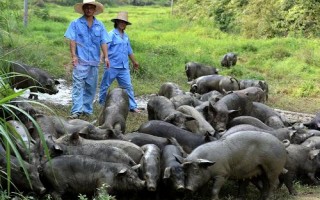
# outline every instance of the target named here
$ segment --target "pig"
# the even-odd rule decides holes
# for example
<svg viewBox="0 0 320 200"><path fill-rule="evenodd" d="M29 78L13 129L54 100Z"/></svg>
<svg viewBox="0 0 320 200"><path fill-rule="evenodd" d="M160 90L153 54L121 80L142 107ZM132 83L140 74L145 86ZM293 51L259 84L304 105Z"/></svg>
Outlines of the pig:
<svg viewBox="0 0 320 200"><path fill-rule="evenodd" d="M219 82L219 89L218 87L217 91L222 92L232 91L239 90L239 83L237 79L233 77L229 76L224 76Z"/></svg>
<svg viewBox="0 0 320 200"><path fill-rule="evenodd" d="M236 65L237 61L237 55L234 53L230 52L226 54L225 54L222 59L221 62L221 66L229 68L232 66Z"/></svg>
<svg viewBox="0 0 320 200"><path fill-rule="evenodd" d="M8 165L8 160L10 160L11 179L7 180L3 178L1 178L1 185L7 184L3 182L10 181L16 187L20 190L25 191L29 191L27 192L33 191L39 195L43 195L46 191L46 189L42 183L40 179L38 171L36 167L23 160L19 161L15 156L11 156L8 158L6 154L6 151L0 143L0 168L3 169L7 169Z"/></svg>
<svg viewBox="0 0 320 200"><path fill-rule="evenodd" d="M303 132L310 134L313 134L313 136L320 136L320 131L319 130L309 129L303 129L302 128Z"/></svg>
<svg viewBox="0 0 320 200"><path fill-rule="evenodd" d="M229 93L231 94L228 94L222 98L217 102L213 104L209 102L208 110L208 114L207 119L208 121L213 127L216 131L221 132L225 131L228 123L231 119L238 116L243 115L247 112L252 109L252 103L248 98L246 95L234 93Z"/></svg>
<svg viewBox="0 0 320 200"><path fill-rule="evenodd" d="M310 136L306 136L306 134L300 134L295 130L291 130L291 129L286 127L284 128L275 129L271 130L267 130L256 127L252 125L246 124L241 124L232 127L226 131L223 135L223 136L237 132L242 131L251 131L249 130L255 131L266 132L271 134L278 138L281 141L287 140L290 141L291 144L299 144L306 140L307 137L312 137Z"/></svg>
<svg viewBox="0 0 320 200"><path fill-rule="evenodd" d="M263 103L266 102L266 94L261 88L257 87L249 87L244 89L238 90L237 90L231 92L237 93L241 93L247 95L249 100Z"/></svg>
<svg viewBox="0 0 320 200"><path fill-rule="evenodd" d="M66 135L64 134L69 134L78 132L86 127L90 125L92 125L93 124L89 122L81 119L67 119L63 117L59 116L49 116L49 117L52 121L54 125L55 129L59 136Z"/></svg>
<svg viewBox="0 0 320 200"><path fill-rule="evenodd" d="M190 92L193 93L204 94L214 90L218 90L220 81L224 76L216 74L212 75L207 75L199 77L190 82Z"/></svg>
<svg viewBox="0 0 320 200"><path fill-rule="evenodd" d="M103 128L97 127L92 124L90 124L85 127L84 127L80 130L78 132L81 136L87 139L97 140L112 139L123 139L123 135L121 130L117 129Z"/></svg>
<svg viewBox="0 0 320 200"><path fill-rule="evenodd" d="M246 79L241 79L243 80L239 80L240 90L243 89L250 87L258 87L260 88L265 92L266 96L266 102L268 99L269 87L266 81L262 80Z"/></svg>
<svg viewBox="0 0 320 200"><path fill-rule="evenodd" d="M128 164L126 165L132 166L137 164L124 150L117 147L109 146L107 146L103 144L86 144L78 146L70 146L68 145L55 143L53 139L49 137L46 141L46 142L49 152L51 158L63 155L82 155L89 156L98 160L106 162L110 162ZM41 160L41 163L43 163L47 160ZM42 158L44 157L43 155Z"/></svg>
<svg viewBox="0 0 320 200"><path fill-rule="evenodd" d="M159 90L158 95L160 96L164 96L168 98L169 99L175 96L185 94L185 92L181 89L180 89L179 85L178 85L175 83L169 82L165 82L167 83L162 84Z"/></svg>
<svg viewBox="0 0 320 200"><path fill-rule="evenodd" d="M146 144L141 147L144 152L144 154L140 161L140 166L141 164L140 171L141 171L142 179L146 181L146 186L148 191L152 191L152 192L156 191L158 184L158 183L160 176L160 150L156 145L152 144Z"/></svg>
<svg viewBox="0 0 320 200"><path fill-rule="evenodd" d="M312 121L306 122L303 124L310 129L319 130L320 130L320 112L319 112L317 114L316 112L316 116L311 120Z"/></svg>
<svg viewBox="0 0 320 200"><path fill-rule="evenodd" d="M163 96L155 96L149 100L147 104L148 120L160 120L171 123L181 128L185 128L185 123L188 121L193 120L193 117L176 110L172 102L167 98Z"/></svg>
<svg viewBox="0 0 320 200"><path fill-rule="evenodd" d="M294 195L298 194L297 193L293 186L293 181L297 179L297 174L302 173L308 177L312 182L314 184L318 184L320 183L315 176L316 172L320 167L320 160L319 149L315 150L309 147L307 147L303 145L294 144L290 144L286 149L288 153L287 161L286 162L285 167L288 171L287 173L283 174L280 175L280 188L283 182L286 186L290 194Z"/></svg>
<svg viewBox="0 0 320 200"><path fill-rule="evenodd" d="M184 191L184 182L185 182L183 169L180 163L176 160L175 155L183 156L182 155L182 153L177 146L173 145L167 145L163 150L161 156L161 176L163 181L162 184L164 185L163 188L166 188L166 191L180 192Z"/></svg>
<svg viewBox="0 0 320 200"><path fill-rule="evenodd" d="M54 122L51 117L45 114L37 114L35 117L35 119L37 123L32 129L33 131L30 133L32 138L35 140L39 140L40 138L40 134L42 134L46 137L51 136L55 138L59 138L61 135L56 130Z"/></svg>
<svg viewBox="0 0 320 200"><path fill-rule="evenodd" d="M260 120L258 118L250 116L247 116L243 115L245 116L239 116L232 119L228 122L227 128L230 128L237 125L244 124L249 124L260 128L266 130L273 130L275 129L269 126L268 126Z"/></svg>
<svg viewBox="0 0 320 200"><path fill-rule="evenodd" d="M179 106L183 105L187 105L195 107L203 103L201 102L203 101L198 100L194 95L184 94L180 94L182 95L177 95L175 96L170 98L170 100L173 104L176 110Z"/></svg>
<svg viewBox="0 0 320 200"><path fill-rule="evenodd" d="M18 119L25 125L29 132L32 132L33 130L33 121L32 123L33 117L34 119L36 115L41 113L41 111L37 109L32 105L30 101L27 101L21 97L19 97L12 99L10 102L10 104L15 106L19 109L13 109L10 111L14 112L15 118L13 119ZM6 120L12 119L12 113L10 113L7 117L6 113L4 116L1 116L3 119L8 119ZM1 115L5 114L3 113L1 113ZM24 114L27 113L28 115Z"/></svg>
<svg viewBox="0 0 320 200"><path fill-rule="evenodd" d="M135 163L139 163L140 160L143 154L143 150L138 146L132 143L127 141L111 139L105 140L92 140L83 138L77 133L72 133L74 134L69 134L62 136L58 139L54 139L54 142L58 144L62 144L70 146L74 146L91 145L95 146L96 145L104 145L113 147L117 147L125 151L135 162Z"/></svg>
<svg viewBox="0 0 320 200"><path fill-rule="evenodd" d="M280 128L286 127L285 124L286 123L283 119L280 114L270 107L262 103L258 102L253 102L252 105L252 109L247 111L246 115L258 118L260 120L267 125L275 129Z"/></svg>
<svg viewBox="0 0 320 200"><path fill-rule="evenodd" d="M212 91L211 91L201 95L199 99L199 100L203 102L205 101L209 101L210 98L213 98L218 100L222 98L225 95L221 93L218 91L214 90Z"/></svg>
<svg viewBox="0 0 320 200"><path fill-rule="evenodd" d="M312 148L320 149L320 136L314 136L310 137L307 139L302 143L301 144L301 145L306 146Z"/></svg>
<svg viewBox="0 0 320 200"><path fill-rule="evenodd" d="M116 88L111 91L107 95L104 107L101 112L99 116L98 121L99 128L104 129L108 129L122 131L120 132L125 133L126 125L126 120L128 115L129 109L129 98L127 93L125 89L121 88Z"/></svg>
<svg viewBox="0 0 320 200"><path fill-rule="evenodd" d="M192 192L196 191L212 179L214 180L212 191L212 199L218 199L220 190L224 184L229 179L233 179L237 180L246 179L259 175L264 174L268 184L264 185L264 189L262 193L262 199L266 199L271 196L272 193L279 182L278 177L283 172L287 157L287 153L284 144L271 134L257 131L241 131L230 135L218 140L201 145L195 149L185 158L183 158L176 156L184 168L185 176L185 188Z"/></svg>
<svg viewBox="0 0 320 200"><path fill-rule="evenodd" d="M153 144L157 146L161 151L166 145L171 144L170 139L162 137L160 137L144 133L138 132L131 132L133 133L128 133L124 135L123 136L123 140L125 140L133 143L141 147L142 146L148 144Z"/></svg>
<svg viewBox="0 0 320 200"><path fill-rule="evenodd" d="M235 90L239 90L239 84L237 79L233 77L229 76L215 75L205 75L207 76L202 76L196 79L191 82L190 91L192 93L204 94L211 91L215 90L221 92L231 91Z"/></svg>
<svg viewBox="0 0 320 200"><path fill-rule="evenodd" d="M170 123L158 120L150 120L140 125L138 132L146 133L152 135L160 137L169 138L174 138L181 145L183 149L186 153L190 153L193 149L204 143L214 140L216 140L217 139L208 135L202 136L193 134L192 132L188 131L171 124Z"/></svg>
<svg viewBox="0 0 320 200"><path fill-rule="evenodd" d="M186 76L187 76L188 81L191 81L201 76L208 75L218 74L218 69L212 66L211 66L196 62L187 62L185 65Z"/></svg>
<svg viewBox="0 0 320 200"><path fill-rule="evenodd" d="M42 69L24 64L16 62L11 62L10 65L10 71L15 74L11 79L11 86L12 88L21 89L29 88L31 92L29 96L29 99L33 99L37 100L38 98L37 92L43 93L47 93L51 95L53 94L57 94L59 91L57 87L57 85L61 83L60 82L52 77L49 73Z"/></svg>
<svg viewBox="0 0 320 200"><path fill-rule="evenodd" d="M214 128L210 125L208 121L202 116L200 112L199 112L193 107L187 105L183 105L179 107L176 110L191 116L195 119L187 122L186 123L186 128L190 131L197 134L204 136L206 134L216 137Z"/></svg>
<svg viewBox="0 0 320 200"><path fill-rule="evenodd" d="M33 151L35 148L35 140L33 140L25 125L20 121L14 120L9 120L7 121L10 134L16 138L16 146L22 158L26 161L30 163L35 163L34 157L35 159L35 154ZM10 123L10 127L9 125Z"/></svg>
<svg viewBox="0 0 320 200"><path fill-rule="evenodd" d="M138 175L134 170L136 166L133 167L120 163L103 162L83 155L65 155L54 158L49 162L45 163L41 169L43 178L53 190L51 194L54 200L62 200L62 196L67 193L84 194L93 194L98 188L102 188L108 192L106 193L113 195L119 192L139 191L144 189L145 185L145 181L141 180ZM109 187L103 187L104 185Z"/></svg>

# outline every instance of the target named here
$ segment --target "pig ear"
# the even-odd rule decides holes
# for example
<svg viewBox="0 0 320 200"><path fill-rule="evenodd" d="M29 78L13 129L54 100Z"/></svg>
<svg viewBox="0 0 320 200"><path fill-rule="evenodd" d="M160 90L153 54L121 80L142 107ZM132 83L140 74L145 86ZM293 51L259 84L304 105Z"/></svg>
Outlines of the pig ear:
<svg viewBox="0 0 320 200"><path fill-rule="evenodd" d="M184 167L186 167L192 164L192 162L188 161L187 162L183 162L182 165Z"/></svg>
<svg viewBox="0 0 320 200"><path fill-rule="evenodd" d="M114 130L110 129L107 129L106 132L105 136L107 140L109 138L110 139L111 138L115 138L116 135L115 134Z"/></svg>
<svg viewBox="0 0 320 200"><path fill-rule="evenodd" d="M196 119L190 115L185 115L186 117L186 121L191 121Z"/></svg>
<svg viewBox="0 0 320 200"><path fill-rule="evenodd" d="M54 81L50 79L49 78L46 82L46 86L50 86L53 85Z"/></svg>
<svg viewBox="0 0 320 200"><path fill-rule="evenodd" d="M168 116L164 119L165 122L169 122L169 123L173 121L175 118L175 114L172 114Z"/></svg>
<svg viewBox="0 0 320 200"><path fill-rule="evenodd" d="M63 152L62 148L60 147L61 146L55 143L53 147L53 151L54 149L55 153L62 154Z"/></svg>
<svg viewBox="0 0 320 200"><path fill-rule="evenodd" d="M194 84L190 87L194 90L197 90L198 87L197 84Z"/></svg>
<svg viewBox="0 0 320 200"><path fill-rule="evenodd" d="M171 167L166 167L164 171L163 179L167 179L170 178L171 174Z"/></svg>
<svg viewBox="0 0 320 200"><path fill-rule="evenodd" d="M127 168L122 168L118 173L117 175L125 175L127 172Z"/></svg>
<svg viewBox="0 0 320 200"><path fill-rule="evenodd" d="M138 170L141 166L141 164L137 164L137 165L130 167L134 170Z"/></svg>
<svg viewBox="0 0 320 200"><path fill-rule="evenodd" d="M184 158L179 155L175 154L172 155L175 157L176 161L180 163L181 164L182 164L184 159L182 159Z"/></svg>
<svg viewBox="0 0 320 200"><path fill-rule="evenodd" d="M289 136L290 140L296 133L297 135L297 131L295 130L290 130L289 132Z"/></svg>
<svg viewBox="0 0 320 200"><path fill-rule="evenodd" d="M239 110L228 110L228 112L229 114L233 114L239 112Z"/></svg>
<svg viewBox="0 0 320 200"><path fill-rule="evenodd" d="M228 111L229 115L229 119L232 118L233 118L238 114L240 110L230 110Z"/></svg>
<svg viewBox="0 0 320 200"><path fill-rule="evenodd" d="M205 159L197 159L197 164L200 166L198 167L202 167L206 168L211 166L216 163Z"/></svg>
<svg viewBox="0 0 320 200"><path fill-rule="evenodd" d="M320 149L315 149L317 150L313 150L309 152L309 159L312 160L316 157L317 157L320 151Z"/></svg>

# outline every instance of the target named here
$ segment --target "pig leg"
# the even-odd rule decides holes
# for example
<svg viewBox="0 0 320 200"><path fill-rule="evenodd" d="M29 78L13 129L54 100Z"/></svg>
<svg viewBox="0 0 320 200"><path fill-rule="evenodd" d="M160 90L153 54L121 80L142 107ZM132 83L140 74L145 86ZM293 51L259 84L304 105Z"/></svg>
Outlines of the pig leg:
<svg viewBox="0 0 320 200"><path fill-rule="evenodd" d="M36 89L32 88L30 90L30 94L28 98L31 99L38 100L38 95L34 93L38 92L37 91Z"/></svg>
<svg viewBox="0 0 320 200"><path fill-rule="evenodd" d="M262 199L268 199L272 196L274 191L279 183L279 174L270 172L270 173L267 174L267 180L269 181L262 181L264 182L263 187L264 188L263 191L261 200Z"/></svg>
<svg viewBox="0 0 320 200"><path fill-rule="evenodd" d="M247 180L238 180L238 186L239 184L238 191L238 199L246 199L247 189L248 184L249 186L249 180L245 179Z"/></svg>
<svg viewBox="0 0 320 200"><path fill-rule="evenodd" d="M212 193L212 200L218 200L219 198L219 193L222 187L227 179L226 177L220 176L216 176L215 179L213 186Z"/></svg>
<svg viewBox="0 0 320 200"><path fill-rule="evenodd" d="M288 190L291 195L296 195L297 193L294 188L293 186L293 182L295 174L294 173L290 173L290 172L291 171L287 172L288 173L284 175L283 180L284 183Z"/></svg>
<svg viewBox="0 0 320 200"><path fill-rule="evenodd" d="M319 185L319 179L318 181L315 177L315 173L313 172L307 174L310 179L311 180L313 184L318 185Z"/></svg>
<svg viewBox="0 0 320 200"><path fill-rule="evenodd" d="M61 195L61 193L56 191L53 191L51 194L53 200L62 200Z"/></svg>

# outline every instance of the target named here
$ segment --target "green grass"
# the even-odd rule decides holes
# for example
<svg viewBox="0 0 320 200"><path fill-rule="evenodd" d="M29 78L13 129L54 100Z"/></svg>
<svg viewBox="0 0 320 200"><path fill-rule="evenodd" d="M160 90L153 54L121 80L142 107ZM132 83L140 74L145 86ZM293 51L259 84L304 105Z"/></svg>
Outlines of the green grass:
<svg viewBox="0 0 320 200"><path fill-rule="evenodd" d="M136 95L156 93L163 83L169 81L175 82L180 85L183 90L189 90L184 71L184 64L189 61L195 61L218 67L222 75L232 75L239 79L253 78L266 80L270 86L270 100L269 105L280 108L296 111L314 113L319 110L320 104L317 100L319 96L320 53L319 39L289 38L257 39L244 39L235 35L228 35L214 28L210 21L193 22L171 14L171 9L157 6L151 7L140 7L127 6L123 7L111 7L105 8L105 12L96 17L103 21L107 29L111 30L113 26L111 19L115 17L118 11L125 10L129 12L129 20L133 24L127 28L136 57L140 64L140 70L133 75L133 82ZM56 76L70 80L70 58L68 42L63 37L65 31L71 20L81 16L73 11L73 7L64 7L48 4L47 9L49 15L45 21L31 14L28 27L22 33L13 35L16 53L8 59L15 59L44 68ZM224 54L232 51L238 54L238 64L232 69L224 69L220 67L220 60ZM308 106L302 107L297 103L302 100L313 102ZM32 14L36 9L30 9Z"/></svg>

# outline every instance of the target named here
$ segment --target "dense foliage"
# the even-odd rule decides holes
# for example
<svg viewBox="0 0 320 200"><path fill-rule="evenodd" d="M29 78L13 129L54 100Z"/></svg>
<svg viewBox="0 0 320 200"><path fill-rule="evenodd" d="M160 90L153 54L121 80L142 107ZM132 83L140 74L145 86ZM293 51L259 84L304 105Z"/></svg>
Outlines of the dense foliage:
<svg viewBox="0 0 320 200"><path fill-rule="evenodd" d="M250 38L268 38L282 36L316 37L320 35L320 0L267 0L209 0L179 0L175 8L176 14L187 17L191 20L209 20L209 22L215 25L221 30L227 32L240 34Z"/></svg>
<svg viewBox="0 0 320 200"><path fill-rule="evenodd" d="M105 5L111 6L114 5L134 5L138 6L153 5L163 5L161 6L169 5L169 0L99 0L99 2ZM62 5L71 6L75 4L83 1L75 0L37 0L36 3L36 4L40 5L44 5L46 2L55 3L59 5Z"/></svg>

